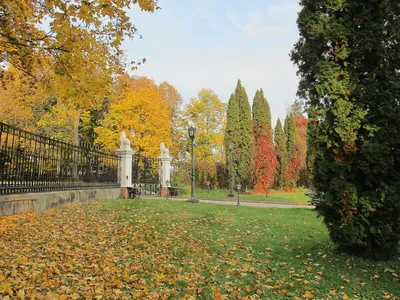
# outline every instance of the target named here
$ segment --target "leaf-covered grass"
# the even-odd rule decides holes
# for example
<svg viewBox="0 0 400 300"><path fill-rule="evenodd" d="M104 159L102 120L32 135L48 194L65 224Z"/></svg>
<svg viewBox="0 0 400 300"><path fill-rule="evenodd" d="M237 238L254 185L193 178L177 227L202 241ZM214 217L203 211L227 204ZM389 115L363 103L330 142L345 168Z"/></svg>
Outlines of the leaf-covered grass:
<svg viewBox="0 0 400 300"><path fill-rule="evenodd" d="M207 299L302 299L306 298L321 299L400 299L399 259L389 262L377 262L352 257L335 251L330 242L325 227L312 209L272 209L201 204L162 200L135 200L102 201L64 206L47 212L0 218L0 296L10 296L28 299L34 295L39 299L91 299L168 299L196 298Z"/></svg>
<svg viewBox="0 0 400 300"><path fill-rule="evenodd" d="M307 189L297 189L296 191L292 192L277 191L271 190L268 195L268 200L265 194L256 194L240 193L240 201L249 202L275 203L299 204L300 205L308 205L311 199L306 195L310 191ZM196 196L201 199L220 200L237 200L237 192L234 192L235 196L234 198L230 197L227 197L229 191L225 190L218 190L196 189Z"/></svg>

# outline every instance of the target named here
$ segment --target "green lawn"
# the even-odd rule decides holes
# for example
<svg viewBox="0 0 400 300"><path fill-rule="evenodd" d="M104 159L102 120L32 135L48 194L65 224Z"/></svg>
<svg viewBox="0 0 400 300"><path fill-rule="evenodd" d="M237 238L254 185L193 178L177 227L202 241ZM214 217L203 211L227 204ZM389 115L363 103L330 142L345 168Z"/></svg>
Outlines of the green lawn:
<svg viewBox="0 0 400 300"><path fill-rule="evenodd" d="M311 199L304 194L310 193L308 189L298 189L294 192L289 192L277 191L271 190L269 194L267 200L265 194L249 194L245 193L240 195L240 201L249 202L275 203L299 204L304 205L308 205ZM226 190L214 190L200 189L196 189L196 196L201 199L220 200L237 200L237 193L235 192L235 198L227 197L228 191Z"/></svg>
<svg viewBox="0 0 400 300"><path fill-rule="evenodd" d="M399 271L399 259L389 262L379 262L360 259L337 252L329 241L326 229L314 211L309 209L272 209L201 204L191 204L177 201L128 199L130 200L102 201L69 205L46 212L5 218L0 218L0 297L8 295L45 296L49 299L128 299L134 298L153 299L305 299L399 299L400 292Z"/></svg>

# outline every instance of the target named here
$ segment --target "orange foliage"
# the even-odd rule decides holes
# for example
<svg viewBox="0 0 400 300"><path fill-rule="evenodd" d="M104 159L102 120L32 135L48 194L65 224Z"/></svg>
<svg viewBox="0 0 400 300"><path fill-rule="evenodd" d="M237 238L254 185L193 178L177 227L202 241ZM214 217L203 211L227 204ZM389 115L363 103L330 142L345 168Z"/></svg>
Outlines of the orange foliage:
<svg viewBox="0 0 400 300"><path fill-rule="evenodd" d="M307 144L307 128L309 120L303 117L295 117L297 140L297 145L296 145L298 153L297 153L299 161L299 168L305 168L306 166Z"/></svg>
<svg viewBox="0 0 400 300"><path fill-rule="evenodd" d="M276 151L274 146L271 141L271 136L263 137L261 136L256 143L254 158L255 162L255 186L254 193L266 193L266 184L272 187L274 183L276 172L277 162ZM268 129L266 132L270 132Z"/></svg>

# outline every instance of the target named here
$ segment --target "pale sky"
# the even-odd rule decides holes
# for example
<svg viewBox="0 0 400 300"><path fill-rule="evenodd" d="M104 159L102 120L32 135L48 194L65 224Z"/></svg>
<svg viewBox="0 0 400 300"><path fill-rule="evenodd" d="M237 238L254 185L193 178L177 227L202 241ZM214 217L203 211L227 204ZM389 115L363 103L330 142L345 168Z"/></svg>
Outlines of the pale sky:
<svg viewBox="0 0 400 300"><path fill-rule="evenodd" d="M227 102L239 78L246 89L251 106L257 88L262 88L271 108L273 127L278 117L284 120L287 106L295 101L298 82L296 72L297 68L290 62L289 54L298 38L298 32L296 23L297 15L300 8L296 0L178 0L160 0L161 9L152 14L140 11L136 6L128 12L143 39L136 38L125 43L124 47L128 61L146 58L148 62L131 74L152 78L157 82L167 81L175 86L187 104L191 97L196 97L199 90L203 88L211 88L223 102Z"/></svg>

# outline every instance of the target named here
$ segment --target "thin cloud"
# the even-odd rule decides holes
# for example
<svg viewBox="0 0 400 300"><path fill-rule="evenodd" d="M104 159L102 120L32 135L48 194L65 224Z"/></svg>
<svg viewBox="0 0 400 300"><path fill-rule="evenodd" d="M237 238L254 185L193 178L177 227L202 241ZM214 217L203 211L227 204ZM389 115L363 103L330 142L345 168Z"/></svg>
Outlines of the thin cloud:
<svg viewBox="0 0 400 300"><path fill-rule="evenodd" d="M230 22L236 27L240 29L242 36L248 39L260 39L270 37L284 36L291 33L291 28L293 24L300 7L298 4L291 2L285 2L281 3L276 3L268 4L259 9L251 11L248 14L247 22L241 22L240 18L232 11L226 11L225 15Z"/></svg>
<svg viewBox="0 0 400 300"><path fill-rule="evenodd" d="M247 25L242 26L242 31L243 35L247 38L257 38L255 39L263 38L267 36L280 36L287 35L289 32L289 28L288 30L287 26L281 25L263 25L261 21L261 17L258 15L256 15L251 17L251 19L250 23L246 24Z"/></svg>

